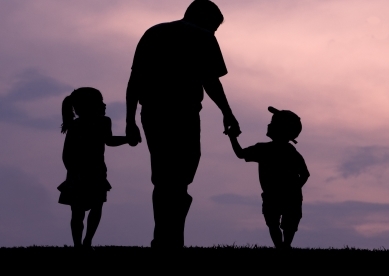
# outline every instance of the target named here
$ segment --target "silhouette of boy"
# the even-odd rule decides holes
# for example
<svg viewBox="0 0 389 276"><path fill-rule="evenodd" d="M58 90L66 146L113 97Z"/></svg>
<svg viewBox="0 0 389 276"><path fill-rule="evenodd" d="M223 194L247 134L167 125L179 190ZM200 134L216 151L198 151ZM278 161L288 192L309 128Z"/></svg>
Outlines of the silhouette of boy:
<svg viewBox="0 0 389 276"><path fill-rule="evenodd" d="M218 43L214 33L222 23L224 18L220 10L213 2L205 0L195 0L188 6L183 19L156 25L147 30L138 43L132 65L132 70L127 89L127 121L126 132L130 145L135 146L142 141L135 118L138 103L142 105L141 120L150 153L152 175L151 180L154 186L153 195L153 206L155 226L154 231L154 238L150 245L154 248L181 248L184 244L184 232L185 220L193 199L188 193L188 185L193 181L199 162L201 154L200 139L200 112L205 91L223 113L224 130L231 129L237 136L240 132L239 125L233 114L229 105L219 78L227 74L227 69Z"/></svg>
<svg viewBox="0 0 389 276"><path fill-rule="evenodd" d="M278 110L273 107L267 108L273 114L271 122L268 126L267 135L273 141L265 143L258 143L252 146L242 149L236 137L233 133L228 133L234 152L238 158L243 159L247 162L258 162L259 180L263 191L262 196L263 202L262 211L273 242L276 248L287 249L291 248L291 244L295 234L298 229L298 225L302 216L302 187L306 182L310 175L304 160L301 155L289 141L297 143L295 140L302 130L302 125L299 117L293 112L286 110Z"/></svg>

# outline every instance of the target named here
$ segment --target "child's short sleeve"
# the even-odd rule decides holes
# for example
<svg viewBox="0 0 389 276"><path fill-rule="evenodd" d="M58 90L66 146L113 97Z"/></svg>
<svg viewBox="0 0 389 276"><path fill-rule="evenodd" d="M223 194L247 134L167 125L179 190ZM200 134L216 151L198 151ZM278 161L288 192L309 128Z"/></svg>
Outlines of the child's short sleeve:
<svg viewBox="0 0 389 276"><path fill-rule="evenodd" d="M259 159L261 155L262 145L264 144L260 143L256 143L258 144L243 149L243 155L246 162L259 162Z"/></svg>
<svg viewBox="0 0 389 276"><path fill-rule="evenodd" d="M298 156L297 157L296 163L298 167L298 171L300 176L303 177L309 177L310 175L309 171L308 170L307 166L304 159L301 154L297 152Z"/></svg>

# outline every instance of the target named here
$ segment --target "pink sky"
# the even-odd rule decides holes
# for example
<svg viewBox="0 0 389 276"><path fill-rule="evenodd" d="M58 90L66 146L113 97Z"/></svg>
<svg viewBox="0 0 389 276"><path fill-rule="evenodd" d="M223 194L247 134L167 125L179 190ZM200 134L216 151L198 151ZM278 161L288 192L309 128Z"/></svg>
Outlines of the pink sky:
<svg viewBox="0 0 389 276"><path fill-rule="evenodd" d="M335 1L309 0L239 1L216 1L225 16L225 21L216 34L230 73L221 79L233 110L241 125L243 133L239 139L243 147L267 140L266 127L271 117L267 110L269 105L294 111L302 118L303 130L296 146L306 160L312 176L304 188L303 219L293 245L301 247L341 247L345 245L368 248L389 247L389 192L387 181L389 177L388 110L389 96L389 2L377 0L351 0ZM125 92L136 44L146 29L158 23L180 19L191 0L173 0L59 1L37 0L20 2L4 1L0 4L0 37L0 133L2 143L0 147L0 246L72 244L69 226L70 208L56 203L59 194L56 188L64 179L65 171L61 158L64 137L59 130L61 101L72 89L82 86L92 86L101 90L108 105L107 114L113 118L115 135L124 135ZM186 245L245 244L272 245L261 212L260 190L256 165L243 162L234 156L226 136L222 135L222 116L213 103L206 97L202 114L202 158L194 183L189 187L194 200L187 222ZM152 235L152 216L149 156L146 143L135 147L107 148L106 153L109 180L114 187L105 206L102 222L95 239L95 244L148 245Z"/></svg>

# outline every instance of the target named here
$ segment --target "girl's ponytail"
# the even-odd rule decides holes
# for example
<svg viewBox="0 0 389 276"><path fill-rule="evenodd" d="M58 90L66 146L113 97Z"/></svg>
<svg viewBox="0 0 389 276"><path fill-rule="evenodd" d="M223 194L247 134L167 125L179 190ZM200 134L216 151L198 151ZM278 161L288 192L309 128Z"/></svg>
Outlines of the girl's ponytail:
<svg viewBox="0 0 389 276"><path fill-rule="evenodd" d="M63 122L61 126L61 133L66 133L72 123L75 116L73 109L73 104L71 95L64 98L62 105L62 116Z"/></svg>

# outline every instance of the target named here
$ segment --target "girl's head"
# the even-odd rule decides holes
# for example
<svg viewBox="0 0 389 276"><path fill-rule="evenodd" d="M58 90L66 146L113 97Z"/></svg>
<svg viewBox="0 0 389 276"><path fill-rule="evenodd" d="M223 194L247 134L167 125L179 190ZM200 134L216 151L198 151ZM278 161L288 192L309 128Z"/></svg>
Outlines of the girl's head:
<svg viewBox="0 0 389 276"><path fill-rule="evenodd" d="M102 95L100 91L94 88L88 87L82 87L75 90L68 96L63 100L62 107L62 116L63 120L61 132L66 133L74 119L76 115L80 117L86 117L105 116L105 109L106 105L104 104Z"/></svg>

